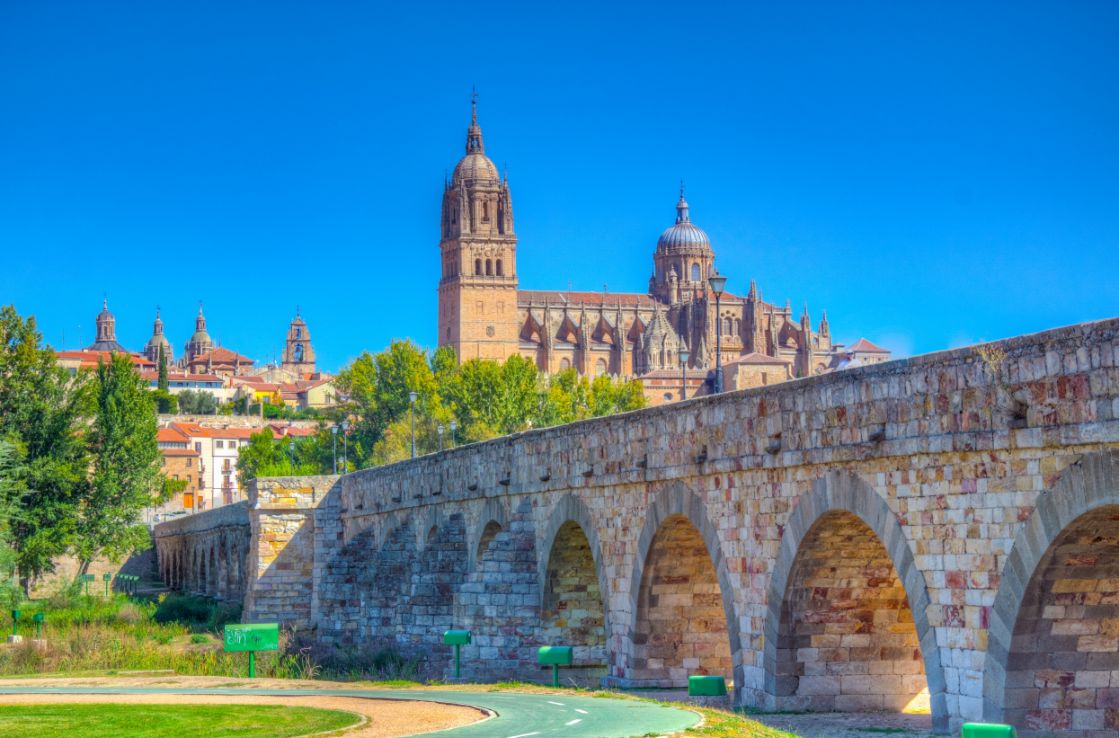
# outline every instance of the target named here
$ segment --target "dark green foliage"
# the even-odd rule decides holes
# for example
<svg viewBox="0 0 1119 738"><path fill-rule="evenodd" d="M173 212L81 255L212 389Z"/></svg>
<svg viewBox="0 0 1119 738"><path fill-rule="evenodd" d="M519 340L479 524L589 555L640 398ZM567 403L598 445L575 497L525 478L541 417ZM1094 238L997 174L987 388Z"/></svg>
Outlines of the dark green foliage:
<svg viewBox="0 0 1119 738"><path fill-rule="evenodd" d="M159 502L163 488L159 467L160 455L156 438L157 421L151 397L128 356L116 353L108 362L99 363L96 376L96 416L87 434L94 461L90 484L79 515L77 530L76 552L84 567L93 559L103 554L115 561L150 545L150 536L145 526L140 524L140 514L144 508Z"/></svg>
<svg viewBox="0 0 1119 738"><path fill-rule="evenodd" d="M358 466L385 464L411 455L412 422L409 392L416 392L415 427L417 454L438 450L440 442L438 430L442 424L444 448L451 444L449 425L452 420L457 424L456 441L460 443L478 441L525 430L636 409L645 406L641 382L623 382L605 376L590 380L569 370L545 379L531 360L515 355L503 362L475 359L458 364L451 348L442 347L429 355L410 341L394 341L384 353L359 355L335 380L341 394L348 399L343 410L355 423L349 438Z"/></svg>
<svg viewBox="0 0 1119 738"><path fill-rule="evenodd" d="M33 318L23 320L10 305L0 308L0 435L15 445L22 460L18 514L13 517L9 535L15 551L21 583L26 590L35 578L52 568L52 560L66 552L74 541L80 503L88 487L89 457L82 433L84 424L91 414L90 382L87 373L72 374L57 366L53 352L43 346Z"/></svg>
<svg viewBox="0 0 1119 738"><path fill-rule="evenodd" d="M178 399L179 411L184 414L200 415L215 414L218 409L218 405L214 397L211 393L198 390L185 390L178 394Z"/></svg>

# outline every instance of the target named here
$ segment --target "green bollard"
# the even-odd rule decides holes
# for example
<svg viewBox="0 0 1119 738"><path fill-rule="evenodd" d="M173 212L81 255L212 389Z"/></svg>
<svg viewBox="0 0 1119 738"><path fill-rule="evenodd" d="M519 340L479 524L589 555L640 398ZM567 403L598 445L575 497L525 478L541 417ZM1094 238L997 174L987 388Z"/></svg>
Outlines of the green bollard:
<svg viewBox="0 0 1119 738"><path fill-rule="evenodd" d="M43 624L45 618L43 612L37 612L33 617L33 621L35 625L36 631L36 640L41 640L41 633Z"/></svg>
<svg viewBox="0 0 1119 738"><path fill-rule="evenodd" d="M107 599L110 595L110 585L112 578L112 574L107 572L103 574L103 579L105 590L105 595Z"/></svg>
<svg viewBox="0 0 1119 738"><path fill-rule="evenodd" d="M21 615L21 611L17 609L13 609L11 612L13 623L12 636L14 637L18 636L18 622Z"/></svg>

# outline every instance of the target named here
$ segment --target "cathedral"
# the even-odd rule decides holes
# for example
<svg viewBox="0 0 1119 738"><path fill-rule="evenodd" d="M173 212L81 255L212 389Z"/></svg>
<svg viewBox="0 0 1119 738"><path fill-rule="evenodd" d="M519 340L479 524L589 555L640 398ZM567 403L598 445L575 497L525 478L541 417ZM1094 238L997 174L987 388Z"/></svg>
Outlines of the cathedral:
<svg viewBox="0 0 1119 738"><path fill-rule="evenodd" d="M276 381L292 382L305 380L319 375L308 326L297 309L295 318L289 324L281 362L274 366L267 366L258 371L254 368L255 360L217 344L208 331L201 303L194 324L194 330L184 347L182 355L176 360L173 347L164 332L164 325L157 307L152 333L140 355L153 365L158 365L161 355L170 368L188 375L208 375L226 378L264 373ZM117 341L115 316L109 311L106 298L101 312L96 317L96 341L85 349L84 353L97 354L105 352L132 353Z"/></svg>
<svg viewBox="0 0 1119 738"><path fill-rule="evenodd" d="M532 360L545 374L574 368L582 375L608 375L641 379L651 405L714 391L716 351L720 354L724 390L740 389L823 373L848 366L886 361L890 353L863 338L849 348L834 342L826 312L814 328L806 305L797 318L787 300L782 308L765 300L753 280L745 297L725 292L716 296L712 287L722 289L709 236L694 223L682 186L674 220L657 241L647 293L622 293L520 290L516 268L517 242L509 184L486 155L475 100L466 136L465 153L444 185L440 245L442 263L438 312L438 342L453 347L460 360L479 358L502 360L516 353Z"/></svg>

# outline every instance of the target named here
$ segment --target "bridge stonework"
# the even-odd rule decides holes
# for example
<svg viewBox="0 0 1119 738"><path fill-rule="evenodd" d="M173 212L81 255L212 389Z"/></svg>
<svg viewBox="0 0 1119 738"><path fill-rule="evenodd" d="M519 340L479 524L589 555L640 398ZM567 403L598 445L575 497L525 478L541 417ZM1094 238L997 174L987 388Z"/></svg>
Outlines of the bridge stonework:
<svg viewBox="0 0 1119 738"><path fill-rule="evenodd" d="M1007 719L1024 731L1063 736L1113 736L1119 728L1119 320L1111 320L868 367L512 436L340 477L258 480L241 519L250 536L245 618L290 621L355 659L386 645L445 669L451 657L439 638L450 627L472 629L475 642L463 651L465 676L487 679L523 678L535 672L535 648L548 644L575 645L573 678L623 686L682 686L690 673L719 673L733 680L736 702L769 709L896 710L927 698L936 728L947 731L967 719Z"/></svg>

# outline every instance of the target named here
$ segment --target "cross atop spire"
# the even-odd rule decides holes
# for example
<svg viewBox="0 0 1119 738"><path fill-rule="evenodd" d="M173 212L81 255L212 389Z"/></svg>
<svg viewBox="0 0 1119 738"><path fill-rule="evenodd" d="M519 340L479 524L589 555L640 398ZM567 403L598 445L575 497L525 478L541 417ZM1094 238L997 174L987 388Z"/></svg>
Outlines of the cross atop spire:
<svg viewBox="0 0 1119 738"><path fill-rule="evenodd" d="M472 85L471 103L472 107L472 125L477 125L477 112L476 107L478 96L476 89L476 87Z"/></svg>

